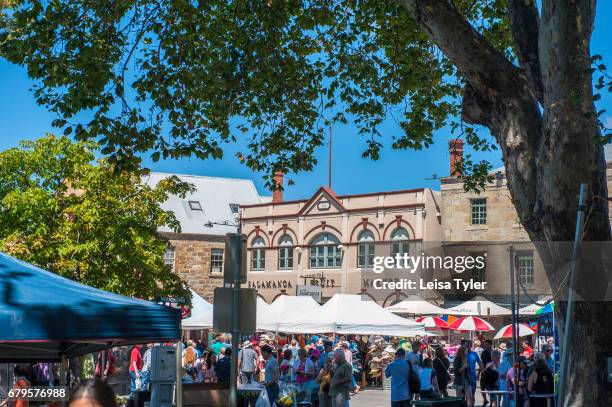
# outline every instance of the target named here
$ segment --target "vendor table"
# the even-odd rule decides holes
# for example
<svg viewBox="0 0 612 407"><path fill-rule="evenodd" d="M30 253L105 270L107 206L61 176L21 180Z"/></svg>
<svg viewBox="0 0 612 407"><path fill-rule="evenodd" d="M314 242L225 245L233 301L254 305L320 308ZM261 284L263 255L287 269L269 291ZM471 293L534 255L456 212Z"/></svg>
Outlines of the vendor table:
<svg viewBox="0 0 612 407"><path fill-rule="evenodd" d="M420 406L425 407L463 407L466 405L464 399L459 397L446 397L448 398L433 399L411 400L411 406L416 407Z"/></svg>

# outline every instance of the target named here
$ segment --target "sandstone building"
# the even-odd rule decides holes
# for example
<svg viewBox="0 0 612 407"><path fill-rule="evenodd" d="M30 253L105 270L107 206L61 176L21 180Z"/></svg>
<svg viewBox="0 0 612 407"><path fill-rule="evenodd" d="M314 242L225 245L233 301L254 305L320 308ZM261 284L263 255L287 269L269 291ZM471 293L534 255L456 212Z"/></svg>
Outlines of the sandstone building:
<svg viewBox="0 0 612 407"><path fill-rule="evenodd" d="M160 230L161 235L168 239L169 243L165 256L166 265L179 275L191 288L208 301L213 302L213 288L223 285L223 275L224 237L227 232L236 232L236 226L217 225L213 223L227 221L236 225L241 205L266 203L272 198L259 195L252 180L160 173L152 172L144 182L154 185L161 180L173 175L178 176L182 181L190 183L195 187L195 191L184 198L172 196L162 205L162 209L172 211L180 222L181 232L175 233L166 228Z"/></svg>
<svg viewBox="0 0 612 407"><path fill-rule="evenodd" d="M242 232L247 236L248 258L248 286L258 289L258 294L269 302L282 293L294 295L303 285L317 291L322 303L336 293L372 294L369 280L362 277L362 271L371 269L374 256L385 256L412 251L424 241L439 241L442 235L439 193L428 188L349 195L339 195L328 187L321 187L308 199L289 201L283 201L282 191L276 191L271 202L242 206ZM383 304L397 299L394 294L391 298L379 299ZM276 183L282 184L282 174L277 174Z"/></svg>

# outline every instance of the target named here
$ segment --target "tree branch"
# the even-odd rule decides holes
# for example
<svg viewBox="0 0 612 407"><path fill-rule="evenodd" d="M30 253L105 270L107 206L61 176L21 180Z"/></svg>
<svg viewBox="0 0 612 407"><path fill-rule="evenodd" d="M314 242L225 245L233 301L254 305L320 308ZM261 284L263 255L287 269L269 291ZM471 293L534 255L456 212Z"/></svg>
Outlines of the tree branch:
<svg viewBox="0 0 612 407"><path fill-rule="evenodd" d="M519 62L519 66L524 70L528 80L532 87L537 99L543 103L543 88L541 76L541 70L539 58L539 49L538 40L540 21L537 5L534 0L509 0L508 2L512 36L515 47L515 52Z"/></svg>
<svg viewBox="0 0 612 407"><path fill-rule="evenodd" d="M432 40L453 63L475 88L493 90L503 93L508 89L516 89L516 85L519 78L518 70L504 55L489 44L448 1L440 0L394 0L400 5L406 8L419 25L424 29Z"/></svg>

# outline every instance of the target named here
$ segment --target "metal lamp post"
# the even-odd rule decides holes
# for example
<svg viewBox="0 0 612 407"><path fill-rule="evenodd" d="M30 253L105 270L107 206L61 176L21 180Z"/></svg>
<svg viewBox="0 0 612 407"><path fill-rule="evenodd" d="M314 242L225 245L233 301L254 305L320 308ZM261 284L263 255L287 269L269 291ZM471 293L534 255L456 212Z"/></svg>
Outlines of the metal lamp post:
<svg viewBox="0 0 612 407"><path fill-rule="evenodd" d="M236 407L238 404L238 393L237 389L238 381L238 357L240 334L240 298L241 280L240 269L232 271L232 301L233 305L232 314L232 322L231 326L232 340L231 345L232 349L230 379L230 397L229 401L231 407ZM203 225L210 228L214 225L229 226L236 227L238 235L241 235L241 220L240 216L236 220L232 221L229 220L217 222L208 222Z"/></svg>

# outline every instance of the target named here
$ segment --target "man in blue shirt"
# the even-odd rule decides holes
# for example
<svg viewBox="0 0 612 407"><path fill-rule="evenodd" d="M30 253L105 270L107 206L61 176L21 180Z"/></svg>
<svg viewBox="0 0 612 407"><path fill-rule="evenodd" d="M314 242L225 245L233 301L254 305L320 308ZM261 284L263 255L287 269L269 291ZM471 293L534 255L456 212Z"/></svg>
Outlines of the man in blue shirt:
<svg viewBox="0 0 612 407"><path fill-rule="evenodd" d="M420 351L421 344L418 340L412 343L412 350L408 354L406 358L411 364L414 371L418 376L422 360L422 356L419 351Z"/></svg>
<svg viewBox="0 0 612 407"><path fill-rule="evenodd" d="M478 377L476 370L476 363L479 367L479 373L484 371L484 367L482 362L477 352L472 350L472 341L466 341L465 344L467 352L467 359L472 395L472 400L474 400L474 396L476 391L476 385ZM473 407L473 403L471 406L468 403L468 407Z"/></svg>
<svg viewBox="0 0 612 407"><path fill-rule="evenodd" d="M319 370L325 367L327 359L333 357L333 342L326 340L322 343L324 343L324 348L321 354L321 356L319 360L319 367L318 365Z"/></svg>
<svg viewBox="0 0 612 407"><path fill-rule="evenodd" d="M409 365L405 358L406 354L404 348L400 348L396 351L395 360L388 364L385 370L385 376L391 378L391 407L410 407L410 396L408 380L409 370Z"/></svg>

